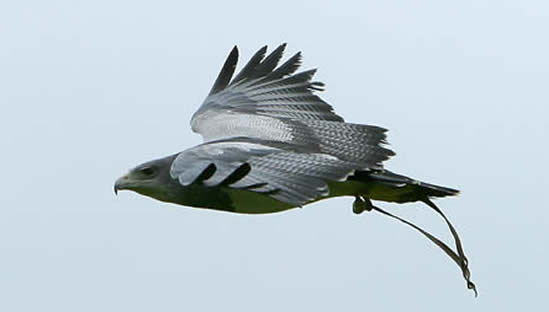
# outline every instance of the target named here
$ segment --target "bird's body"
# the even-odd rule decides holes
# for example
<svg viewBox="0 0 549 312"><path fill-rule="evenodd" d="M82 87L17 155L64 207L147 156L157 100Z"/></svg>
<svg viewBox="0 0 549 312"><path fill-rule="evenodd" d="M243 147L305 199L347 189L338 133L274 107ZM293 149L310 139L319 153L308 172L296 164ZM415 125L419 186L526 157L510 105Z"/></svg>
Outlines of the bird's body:
<svg viewBox="0 0 549 312"><path fill-rule="evenodd" d="M381 163L395 154L385 146L386 130L376 126L347 123L333 111L332 107L313 93L324 85L310 80L316 71L312 70L294 74L300 64L300 52L282 64L277 66L286 45L281 45L265 58L266 46L258 51L233 79L238 55L236 47L230 54L205 101L191 119L191 128L203 136L204 143L176 154L139 165L115 182L115 191L126 189L163 201L188 206L240 213L254 214L278 212L332 197L355 196L354 212L358 213L373 209L396 218L416 228L445 251L461 268L469 288L475 288L469 279L469 273L459 238L452 225L430 199L436 197L456 195L458 190L421 182L386 170ZM371 200L402 203L419 201L425 202L444 217L455 238L457 253L436 238L415 226L372 205Z"/></svg>
<svg viewBox="0 0 549 312"><path fill-rule="evenodd" d="M438 197L455 195L458 191L453 189L423 183L406 177L400 176L386 170L373 173L358 171L341 181L331 181L327 183L328 191L326 195L311 200L301 205L293 204L279 200L268 195L241 188L234 188L229 185L220 185L208 186L201 183L193 183L184 187L169 176L169 172L159 172L157 178L163 179L165 188L161 190L137 184L133 185L123 181L128 177L122 177L119 183L126 183L124 188L129 188L143 195L151 197L161 201L168 202L191 207L204 208L237 213L256 214L279 212L298 207L314 202L334 197L347 196L361 196L378 201L402 203L422 200L424 195L418 195L426 192ZM148 168L159 163L170 164L163 168L169 168L179 154L171 156L143 164Z"/></svg>

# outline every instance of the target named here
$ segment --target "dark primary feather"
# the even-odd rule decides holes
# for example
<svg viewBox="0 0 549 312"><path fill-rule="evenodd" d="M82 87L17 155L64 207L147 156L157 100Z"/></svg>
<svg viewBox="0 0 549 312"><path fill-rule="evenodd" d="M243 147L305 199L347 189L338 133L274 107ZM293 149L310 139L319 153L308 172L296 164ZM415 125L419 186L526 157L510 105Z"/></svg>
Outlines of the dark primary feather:
<svg viewBox="0 0 549 312"><path fill-rule="evenodd" d="M216 93L226 88L230 81L235 70L238 59L238 49L236 45L231 51L222 68L209 94L211 95Z"/></svg>
<svg viewBox="0 0 549 312"><path fill-rule="evenodd" d="M266 53L267 49L267 46L263 46L261 49L256 52L248 62L236 76L231 83L231 85L236 83L237 82L247 78L250 77L251 74L260 63L264 57Z"/></svg>
<svg viewBox="0 0 549 312"><path fill-rule="evenodd" d="M248 79L252 79L264 76L272 72L276 67L282 56L286 46L285 42L271 52L260 64L256 66L249 76Z"/></svg>
<svg viewBox="0 0 549 312"><path fill-rule="evenodd" d="M264 59L267 50L267 46L263 46L260 50L257 51L231 82L231 85L243 80L251 80L261 78L260 81L262 81L278 79L293 73L298 69L301 63L301 52L297 53L289 59L282 65L276 68L281 58L286 47L285 43L279 46Z"/></svg>
<svg viewBox="0 0 549 312"><path fill-rule="evenodd" d="M298 69L301 64L301 52L298 52L289 59L282 65L280 66L275 70L266 76L265 80L271 80L278 79L291 74L295 72Z"/></svg>

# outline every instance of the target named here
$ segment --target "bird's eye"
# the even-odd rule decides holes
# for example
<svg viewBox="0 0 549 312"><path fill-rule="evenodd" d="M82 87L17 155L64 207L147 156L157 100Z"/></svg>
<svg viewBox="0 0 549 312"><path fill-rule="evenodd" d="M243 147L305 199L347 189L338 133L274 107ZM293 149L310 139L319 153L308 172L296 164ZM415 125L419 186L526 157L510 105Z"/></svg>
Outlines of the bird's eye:
<svg viewBox="0 0 549 312"><path fill-rule="evenodd" d="M145 175L146 176L150 176L154 174L154 169L151 167L144 167L139 170L139 172Z"/></svg>

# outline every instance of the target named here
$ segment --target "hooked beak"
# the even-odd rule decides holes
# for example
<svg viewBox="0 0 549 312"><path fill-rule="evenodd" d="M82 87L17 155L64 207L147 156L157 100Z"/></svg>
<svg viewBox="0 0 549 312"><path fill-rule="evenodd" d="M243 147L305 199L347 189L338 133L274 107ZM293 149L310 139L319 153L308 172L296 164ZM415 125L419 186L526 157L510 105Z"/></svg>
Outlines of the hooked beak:
<svg viewBox="0 0 549 312"><path fill-rule="evenodd" d="M122 190L127 189L127 183L129 179L127 175L124 175L115 181L114 187L114 191L115 195L117 195L119 190Z"/></svg>

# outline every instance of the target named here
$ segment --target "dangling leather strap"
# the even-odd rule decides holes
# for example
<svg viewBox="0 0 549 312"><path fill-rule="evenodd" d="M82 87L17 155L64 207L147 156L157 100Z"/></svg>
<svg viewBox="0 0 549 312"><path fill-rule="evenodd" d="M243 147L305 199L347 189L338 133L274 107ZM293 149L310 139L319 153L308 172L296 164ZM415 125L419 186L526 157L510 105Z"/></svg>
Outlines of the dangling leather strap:
<svg viewBox="0 0 549 312"><path fill-rule="evenodd" d="M441 215L447 224L451 232L455 242L457 255L449 246L431 234L412 223L371 204L372 209L397 220L413 228L421 233L445 252L461 269L464 279L466 280L468 289L473 289L476 298L478 294L475 284L470 279L470 272L468 268L468 261L464 253L461 241L457 232L451 223L445 215L430 199L426 198L423 201L440 215Z"/></svg>

